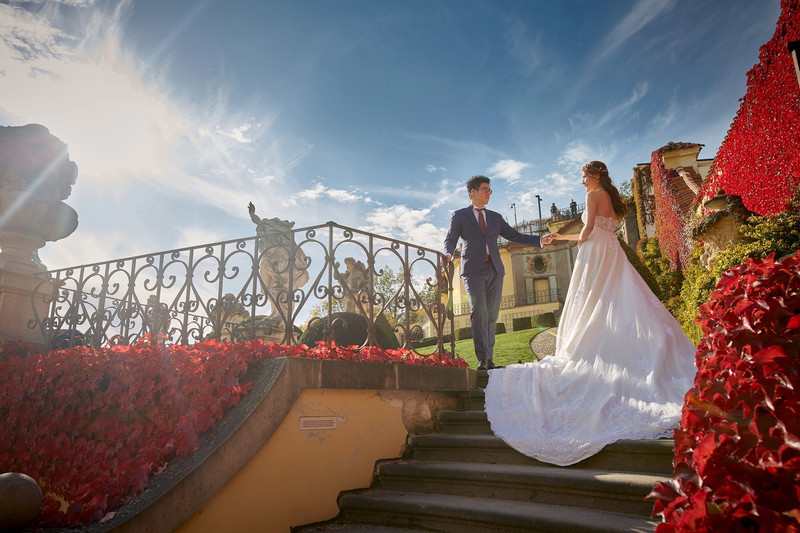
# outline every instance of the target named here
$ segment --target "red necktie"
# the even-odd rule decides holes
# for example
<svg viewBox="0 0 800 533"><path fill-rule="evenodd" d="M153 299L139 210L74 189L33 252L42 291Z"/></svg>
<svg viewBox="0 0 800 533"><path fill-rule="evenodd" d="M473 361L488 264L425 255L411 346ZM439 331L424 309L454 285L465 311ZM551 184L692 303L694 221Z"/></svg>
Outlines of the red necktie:
<svg viewBox="0 0 800 533"><path fill-rule="evenodd" d="M478 212L479 224L483 232L486 233L487 228L485 219L484 214L485 208L478 208Z"/></svg>

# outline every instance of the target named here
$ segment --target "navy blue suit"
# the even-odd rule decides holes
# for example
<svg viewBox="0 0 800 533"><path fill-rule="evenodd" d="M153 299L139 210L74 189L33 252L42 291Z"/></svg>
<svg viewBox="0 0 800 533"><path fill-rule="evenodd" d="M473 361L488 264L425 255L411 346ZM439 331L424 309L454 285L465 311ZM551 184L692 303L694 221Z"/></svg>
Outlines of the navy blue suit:
<svg viewBox="0 0 800 533"><path fill-rule="evenodd" d="M497 242L499 235L511 242L525 246L541 248L540 236L534 235L523 235L508 225L499 213L485 209L486 233L482 231L474 213L473 207L469 206L454 212L451 218L449 229L444 241L444 252L452 257L459 238L464 242L461 257L461 273L470 302L471 308L470 316L473 340L477 359L481 362L491 362L495 341L495 327L499 314L502 295L502 284L505 271L501 260Z"/></svg>

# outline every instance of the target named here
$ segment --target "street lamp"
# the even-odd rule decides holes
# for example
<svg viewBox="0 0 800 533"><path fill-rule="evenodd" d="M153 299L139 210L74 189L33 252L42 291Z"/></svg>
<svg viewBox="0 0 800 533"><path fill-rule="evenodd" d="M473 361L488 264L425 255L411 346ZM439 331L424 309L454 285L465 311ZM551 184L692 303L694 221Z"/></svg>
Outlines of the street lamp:
<svg viewBox="0 0 800 533"><path fill-rule="evenodd" d="M792 41L788 43L788 48L793 60L794 65L796 74L798 81L799 86L800 84L800 60L797 55L800 54L800 41Z"/></svg>
<svg viewBox="0 0 800 533"><path fill-rule="evenodd" d="M510 207L514 210L514 217L515 223L514 227L516 228L517 224L517 219L516 212L515 203L512 203Z"/></svg>
<svg viewBox="0 0 800 533"><path fill-rule="evenodd" d="M536 194L535 196L538 202L539 220L543 219L542 218L541 209L541 205L542 199L539 194Z"/></svg>

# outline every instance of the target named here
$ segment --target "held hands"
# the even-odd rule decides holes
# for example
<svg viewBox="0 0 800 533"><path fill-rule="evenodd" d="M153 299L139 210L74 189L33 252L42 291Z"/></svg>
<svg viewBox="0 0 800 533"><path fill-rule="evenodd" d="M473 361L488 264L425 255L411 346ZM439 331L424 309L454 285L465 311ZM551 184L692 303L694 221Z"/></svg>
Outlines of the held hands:
<svg viewBox="0 0 800 533"><path fill-rule="evenodd" d="M549 233L549 234L542 236L540 240L541 240L542 245L548 245L552 243L552 241L556 240L559 235L558 233Z"/></svg>

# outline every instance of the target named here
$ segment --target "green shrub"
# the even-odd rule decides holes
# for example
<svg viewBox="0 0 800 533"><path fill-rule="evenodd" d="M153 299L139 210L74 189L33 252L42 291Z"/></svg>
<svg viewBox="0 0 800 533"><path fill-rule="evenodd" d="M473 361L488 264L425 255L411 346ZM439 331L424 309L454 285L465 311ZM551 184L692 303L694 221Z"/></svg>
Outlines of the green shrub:
<svg viewBox="0 0 800 533"><path fill-rule="evenodd" d="M415 348L420 348L425 347L432 346L437 344L437 337L427 337L417 341L413 341L412 344Z"/></svg>
<svg viewBox="0 0 800 533"><path fill-rule="evenodd" d="M670 266L670 261L662 256L660 246L656 237L641 239L637 245L638 254L655 279L660 290L654 292L662 302L664 302L680 294L681 289L684 277L680 270L672 270ZM652 290L651 282L643 275L643 277ZM637 269L641 275L641 270Z"/></svg>
<svg viewBox="0 0 800 533"><path fill-rule="evenodd" d="M678 299L674 306L667 304L691 340L696 344L700 343L701 335L700 326L694 322L699 307L708 301L710 294L721 278L722 274L734 266L744 263L747 258L766 258L769 254L775 253L776 259L795 254L800 247L800 192L790 201L785 211L769 216L751 216L739 229L740 233L749 239L727 248L714 256L712 267L710 271L700 264L699 258L704 251L703 246L696 247L692 255L692 259L685 272L686 276Z"/></svg>
<svg viewBox="0 0 800 533"><path fill-rule="evenodd" d="M464 327L456 330L455 333L455 338L457 341L467 339L472 339L472 331L471 327Z"/></svg>
<svg viewBox="0 0 800 533"><path fill-rule="evenodd" d="M682 286L681 292L679 296L668 301L667 306L670 311L676 318L690 339L695 345L699 344L702 334L700 327L694 320L697 315L699 307L708 301L709 296L718 281L707 269L700 264L699 259L703 252L703 246L698 246L692 253L692 257L685 271L687 277Z"/></svg>
<svg viewBox="0 0 800 533"><path fill-rule="evenodd" d="M521 317L512 319L513 330L518 331L526 329L531 329L532 327L531 316Z"/></svg>
<svg viewBox="0 0 800 533"><path fill-rule="evenodd" d="M504 323L498 322L495 327L495 334L501 334L506 333L506 328Z"/></svg>
<svg viewBox="0 0 800 533"><path fill-rule="evenodd" d="M334 323L334 340L338 346L359 346L365 343L367 339L367 320L362 314L340 312L331 314L333 320L339 319L342 321ZM399 347L399 343L392 330L391 326L385 316L381 313L375 321L376 331L376 341L379 347L386 349L395 349ZM313 347L317 342L324 340L324 330L326 326L326 320L322 319L311 323L304 333L300 337L299 342Z"/></svg>
<svg viewBox="0 0 800 533"><path fill-rule="evenodd" d="M535 321L532 319L531 323L535 323L538 328L538 326L545 327L556 327L556 321L554 313L549 312L538 315L539 316L535 317Z"/></svg>

